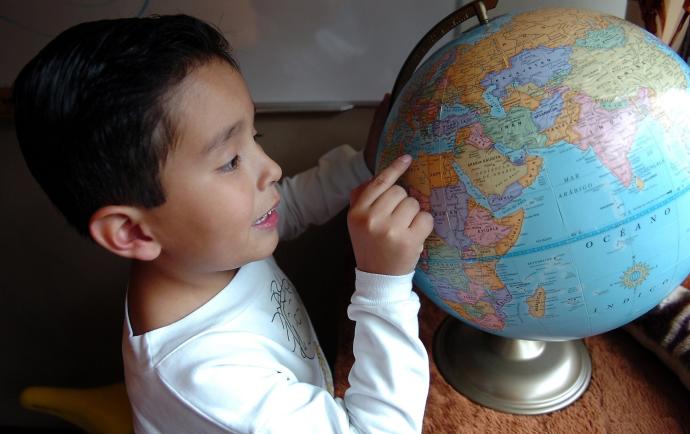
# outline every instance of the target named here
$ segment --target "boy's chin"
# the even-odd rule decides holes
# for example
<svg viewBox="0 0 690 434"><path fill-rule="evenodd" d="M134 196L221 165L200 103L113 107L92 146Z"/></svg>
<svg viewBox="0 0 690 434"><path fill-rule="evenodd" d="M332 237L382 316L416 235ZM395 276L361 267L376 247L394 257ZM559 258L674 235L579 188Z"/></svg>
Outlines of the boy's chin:
<svg viewBox="0 0 690 434"><path fill-rule="evenodd" d="M261 252L258 256L261 256L256 260L266 259L270 257L274 254L276 250L278 245L279 239L277 231L273 231L272 236L273 234L273 239L267 243L265 251Z"/></svg>

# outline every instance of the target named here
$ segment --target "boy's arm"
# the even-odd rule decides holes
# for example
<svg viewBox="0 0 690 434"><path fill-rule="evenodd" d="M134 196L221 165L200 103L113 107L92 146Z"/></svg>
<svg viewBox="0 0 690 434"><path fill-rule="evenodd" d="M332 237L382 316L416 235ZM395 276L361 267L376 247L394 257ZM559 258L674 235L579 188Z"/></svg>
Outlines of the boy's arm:
<svg viewBox="0 0 690 434"><path fill-rule="evenodd" d="M292 177L283 179L278 187L281 195L281 201L278 210L280 217L278 230L281 239L290 239L300 235L309 225L320 225L331 219L347 205L350 192L357 186L371 177L361 152L357 152L347 145L343 145L330 151L320 158L317 166Z"/></svg>
<svg viewBox="0 0 690 434"><path fill-rule="evenodd" d="M353 191L348 216L348 224L357 266L356 290L348 311L350 318L356 321L354 347L355 362L349 376L350 386L345 395L346 406L354 425L368 432L421 432L429 378L427 354L418 336L418 320L419 300L412 290L411 279L425 240L433 228L432 215L420 210L420 204L395 183L411 164L411 157L406 155L397 159L374 178Z"/></svg>
<svg viewBox="0 0 690 434"><path fill-rule="evenodd" d="M429 384L429 370L427 353L418 336L418 319L419 301L417 295L411 291L412 273L402 276L387 276L365 273L357 270L356 289L348 309L348 317L356 322L353 349L355 361L348 377L350 387L345 391L344 401L352 425L366 433L421 433L424 411Z"/></svg>

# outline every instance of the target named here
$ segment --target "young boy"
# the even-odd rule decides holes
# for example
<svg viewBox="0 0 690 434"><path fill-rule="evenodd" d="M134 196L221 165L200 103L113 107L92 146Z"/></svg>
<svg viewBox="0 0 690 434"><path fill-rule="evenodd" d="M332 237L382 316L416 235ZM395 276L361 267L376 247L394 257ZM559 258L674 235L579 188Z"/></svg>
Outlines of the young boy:
<svg viewBox="0 0 690 434"><path fill-rule="evenodd" d="M428 360L418 336L418 299L411 289L412 273L433 220L395 181L409 167L410 157L401 157L372 180L362 155L344 146L324 155L317 167L278 184L282 172L255 141L254 105L224 38L210 26L187 15L91 22L75 26L57 37L22 70L14 86L16 130L22 150L32 174L71 224L109 251L132 260L126 303L123 343L126 383L137 433L239 433L420 432L428 385ZM279 238L294 237L309 225L325 222L346 206L350 197L348 224L357 264L356 289L347 312L356 323L354 350L356 361L349 376L350 386L343 399L333 397L331 376L308 317L293 286L271 257Z"/></svg>

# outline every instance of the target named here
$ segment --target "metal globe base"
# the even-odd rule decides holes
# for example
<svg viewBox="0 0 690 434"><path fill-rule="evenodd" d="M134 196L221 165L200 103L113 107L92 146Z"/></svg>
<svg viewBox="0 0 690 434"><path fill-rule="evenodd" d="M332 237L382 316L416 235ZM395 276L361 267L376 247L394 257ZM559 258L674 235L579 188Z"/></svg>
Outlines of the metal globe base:
<svg viewBox="0 0 690 434"><path fill-rule="evenodd" d="M581 340L550 342L505 338L477 330L448 315L436 331L433 344L434 359L439 370L449 384L466 397L484 406L507 413L534 415L548 413L565 407L579 398L585 391L590 381L592 369L588 351Z"/></svg>

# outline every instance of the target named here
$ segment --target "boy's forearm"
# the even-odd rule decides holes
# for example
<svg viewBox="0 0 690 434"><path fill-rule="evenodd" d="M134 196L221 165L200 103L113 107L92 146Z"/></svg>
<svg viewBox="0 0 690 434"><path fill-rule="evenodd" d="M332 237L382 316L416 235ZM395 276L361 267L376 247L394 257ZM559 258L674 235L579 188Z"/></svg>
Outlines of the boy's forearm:
<svg viewBox="0 0 690 434"><path fill-rule="evenodd" d="M354 423L369 432L421 433L429 381L428 358L425 348L418 337L418 319L419 301L417 295L411 291L411 274L404 276L386 276L357 272L357 288L348 309L348 316L356 322L354 345L355 362L349 376L350 387L345 394L345 402Z"/></svg>

